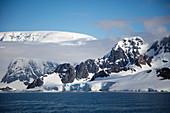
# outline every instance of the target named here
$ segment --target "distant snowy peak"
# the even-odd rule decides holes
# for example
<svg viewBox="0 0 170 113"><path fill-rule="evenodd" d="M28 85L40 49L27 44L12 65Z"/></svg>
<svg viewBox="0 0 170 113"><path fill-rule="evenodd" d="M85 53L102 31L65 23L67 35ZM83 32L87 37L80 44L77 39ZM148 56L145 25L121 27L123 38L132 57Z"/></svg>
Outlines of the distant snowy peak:
<svg viewBox="0 0 170 113"><path fill-rule="evenodd" d="M92 40L97 40L97 39L91 36L83 34L77 33L68 32L54 31L24 31L22 32L0 32L0 41L31 41L45 43L58 43L62 45L82 45L84 42Z"/></svg>
<svg viewBox="0 0 170 113"><path fill-rule="evenodd" d="M44 61L36 59L23 58L19 58L11 62L9 66L8 65L8 69L4 77L3 77L1 82L6 83L10 83L15 81L18 80L22 82L30 82L30 78L35 79L43 75L43 74L50 73L54 72L54 71L58 64L56 63L51 62L47 61Z"/></svg>

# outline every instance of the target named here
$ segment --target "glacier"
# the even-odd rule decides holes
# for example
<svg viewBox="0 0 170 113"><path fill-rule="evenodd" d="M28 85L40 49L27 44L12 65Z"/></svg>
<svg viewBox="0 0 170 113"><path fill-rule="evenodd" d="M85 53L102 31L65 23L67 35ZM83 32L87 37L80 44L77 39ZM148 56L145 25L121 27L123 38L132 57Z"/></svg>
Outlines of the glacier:
<svg viewBox="0 0 170 113"><path fill-rule="evenodd" d="M80 45L85 44L86 41L98 40L96 38L89 35L77 33L70 32L56 31L19 31L21 32L17 31L19 32L0 32L0 41L14 41L31 42L48 43L57 43L61 45Z"/></svg>

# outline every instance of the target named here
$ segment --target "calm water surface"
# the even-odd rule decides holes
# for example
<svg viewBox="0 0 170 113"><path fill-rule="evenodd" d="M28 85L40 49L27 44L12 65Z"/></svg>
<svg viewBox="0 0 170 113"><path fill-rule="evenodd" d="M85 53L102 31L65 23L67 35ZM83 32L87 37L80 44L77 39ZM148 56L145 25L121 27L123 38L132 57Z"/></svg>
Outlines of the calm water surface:
<svg viewBox="0 0 170 113"><path fill-rule="evenodd" d="M0 113L170 113L170 93L124 93L102 92L62 92L60 93L0 93Z"/></svg>

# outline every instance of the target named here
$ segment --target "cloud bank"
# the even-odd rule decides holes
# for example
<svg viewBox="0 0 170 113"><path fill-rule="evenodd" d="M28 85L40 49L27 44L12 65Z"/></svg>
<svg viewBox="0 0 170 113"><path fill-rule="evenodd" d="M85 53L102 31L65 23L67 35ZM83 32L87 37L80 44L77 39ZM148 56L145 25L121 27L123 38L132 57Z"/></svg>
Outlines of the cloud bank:
<svg viewBox="0 0 170 113"><path fill-rule="evenodd" d="M116 19L100 21L95 23L94 25L106 31L108 31L108 38L111 37L112 37L116 38L115 34L119 31L120 31L121 31L122 35L118 37L127 36L132 36L137 35L142 37L149 42L154 40L152 39L156 39L164 37L170 35L170 15L162 17L142 18L127 19L115 20ZM143 28L143 30L139 32L133 32L135 31L133 27L134 22L135 23L142 23L140 24L144 26L137 26ZM119 30L117 31L115 30ZM114 28L116 29L113 29Z"/></svg>
<svg viewBox="0 0 170 113"><path fill-rule="evenodd" d="M160 17L146 18L141 18L140 20L143 22L144 26L144 30L147 32L152 34L152 35L157 37L157 38L170 35L170 30L168 30L168 26L170 26L170 15L165 17Z"/></svg>
<svg viewBox="0 0 170 113"><path fill-rule="evenodd" d="M50 43L42 44L44 43L36 43L12 42L0 42L0 63L1 61L0 70L0 78L4 75L10 62L13 60L23 57L25 58L38 59L46 61L52 61L58 63L69 63L73 64L82 62L88 59L102 58L100 57L102 57L110 51L115 44L116 43L114 40L108 39L105 39L101 40L89 41L86 45L76 46L63 46L58 44Z"/></svg>
<svg viewBox="0 0 170 113"><path fill-rule="evenodd" d="M110 32L113 30L113 27L117 28L122 31L126 31L124 32L132 30L131 29L131 25L130 27L128 23L131 21L129 20L103 20L105 21L100 21L94 24L101 28Z"/></svg>

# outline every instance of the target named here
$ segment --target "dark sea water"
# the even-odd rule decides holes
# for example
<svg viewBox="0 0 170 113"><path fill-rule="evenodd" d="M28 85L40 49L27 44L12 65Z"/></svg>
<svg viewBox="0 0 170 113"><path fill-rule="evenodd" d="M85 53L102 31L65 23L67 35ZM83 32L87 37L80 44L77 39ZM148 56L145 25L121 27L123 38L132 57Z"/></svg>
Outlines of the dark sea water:
<svg viewBox="0 0 170 113"><path fill-rule="evenodd" d="M170 113L170 93L124 93L102 92L62 92L60 93L0 93L0 113Z"/></svg>

